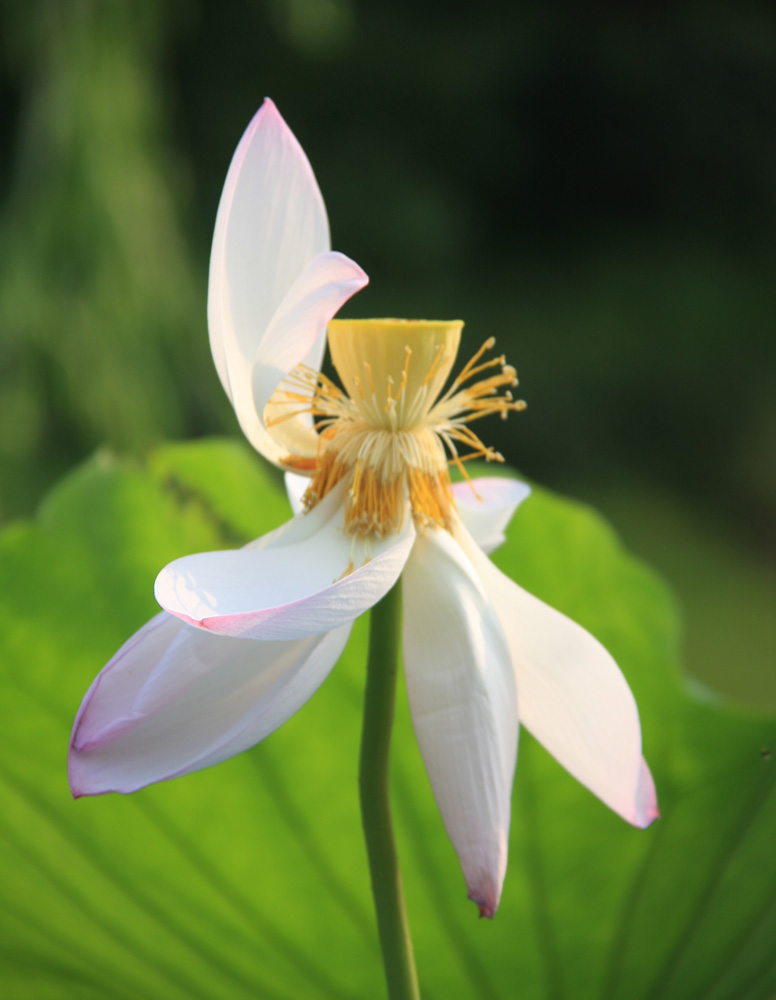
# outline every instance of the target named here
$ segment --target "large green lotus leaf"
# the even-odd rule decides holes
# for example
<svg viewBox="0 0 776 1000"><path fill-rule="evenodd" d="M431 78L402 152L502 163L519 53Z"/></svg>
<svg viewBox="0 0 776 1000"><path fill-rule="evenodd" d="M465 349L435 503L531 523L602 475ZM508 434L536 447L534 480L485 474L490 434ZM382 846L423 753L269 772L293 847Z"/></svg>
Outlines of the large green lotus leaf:
<svg viewBox="0 0 776 1000"><path fill-rule="evenodd" d="M0 725L0 994L13 998L201 998L370 998L384 995L358 810L356 777L367 624L358 622L344 658L312 701L264 744L222 765L124 797L71 800L66 783L66 751L72 718L93 676L128 635L154 613L152 582L162 564L187 552L238 544L281 523L289 515L283 492L247 449L223 441L160 448L142 467L98 454L51 493L34 523L10 525L0 537ZM494 921L478 921L430 792L401 693L394 741L393 795L408 906L424 997L625 1000L766 1000L776 988L776 781L768 747L776 747L776 725L689 695L677 671L679 628L671 596L650 571L627 555L609 528L590 510L537 489L518 514L495 561L521 584L579 621L599 637L620 661L641 706L645 746L658 786L663 818L647 831L633 830L576 783L525 732L521 736L508 873L501 908Z"/></svg>

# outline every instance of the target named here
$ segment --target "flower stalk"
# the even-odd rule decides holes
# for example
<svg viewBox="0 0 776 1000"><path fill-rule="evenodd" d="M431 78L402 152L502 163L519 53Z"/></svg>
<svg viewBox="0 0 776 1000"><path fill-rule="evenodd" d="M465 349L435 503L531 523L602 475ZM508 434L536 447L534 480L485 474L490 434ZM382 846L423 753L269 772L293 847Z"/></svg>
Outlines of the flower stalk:
<svg viewBox="0 0 776 1000"><path fill-rule="evenodd" d="M370 634L359 774L360 803L369 863L372 889L389 998L393 1000L416 1000L420 997L391 817L389 793L389 756L394 714L401 622L401 585L399 581L373 608L370 615Z"/></svg>

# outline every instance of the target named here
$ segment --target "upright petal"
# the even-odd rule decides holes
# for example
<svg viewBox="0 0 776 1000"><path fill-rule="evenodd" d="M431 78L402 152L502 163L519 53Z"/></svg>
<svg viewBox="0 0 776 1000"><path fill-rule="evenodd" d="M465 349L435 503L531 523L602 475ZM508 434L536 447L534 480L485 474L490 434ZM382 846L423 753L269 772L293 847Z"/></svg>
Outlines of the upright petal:
<svg viewBox="0 0 776 1000"><path fill-rule="evenodd" d="M328 257L330 238L324 203L311 168L303 150L271 101L267 99L246 130L232 159L220 201L212 245L208 297L208 319L211 348L217 371L247 437L262 452L267 449L272 460L277 460L277 446L266 434L253 403L252 373L257 352L275 314L314 257ZM304 360L317 369L324 351L326 316L305 349L293 363ZM320 284L342 282L342 255L334 255L333 265L316 271ZM296 295L309 294L310 279ZM363 275L350 261L348 270ZM344 292L340 304L356 289Z"/></svg>
<svg viewBox="0 0 776 1000"><path fill-rule="evenodd" d="M517 751L518 723L515 682L503 629L469 559L447 531L433 530L418 538L403 575L404 632L403 656L412 720L429 778L448 833L460 859L470 896L479 906L481 915L492 917L498 907L507 861L511 792Z"/></svg>
<svg viewBox="0 0 776 1000"><path fill-rule="evenodd" d="M504 477L482 477L473 479L471 483L457 482L453 484L453 492L457 508L464 525L483 551L490 554L506 540L505 531L518 506L530 495L530 486L516 479Z"/></svg>
<svg viewBox="0 0 776 1000"><path fill-rule="evenodd" d="M160 572L155 585L156 598L163 608L187 622L221 634L266 640L298 638L327 631L349 622L372 606L392 587L404 567L416 534L408 508L400 531L380 539L359 539L344 533L344 483L339 484L308 514L300 514L282 527L241 550L203 553L176 560Z"/></svg>
<svg viewBox="0 0 776 1000"><path fill-rule="evenodd" d="M102 794L110 791L131 792L150 784L213 765L254 745L287 720L317 689L339 657L350 633L349 625L322 636L285 642L254 643L246 640L217 636L191 627L163 612L150 621L121 648L94 681L80 708L73 728L68 766L70 786L74 796Z"/></svg>
<svg viewBox="0 0 776 1000"><path fill-rule="evenodd" d="M223 385L233 404L249 385L250 372L258 345L278 305L311 258L330 249L329 229L324 203L307 156L271 101L267 99L249 124L233 156L220 199L211 253L208 299L208 317L212 355Z"/></svg>
<svg viewBox="0 0 776 1000"><path fill-rule="evenodd" d="M646 827L658 815L654 786L642 757L640 723L635 700L617 664L601 643L576 623L529 594L497 569L462 527L455 534L477 570L482 583L496 609L508 643L515 672L521 722L572 775L630 823Z"/></svg>

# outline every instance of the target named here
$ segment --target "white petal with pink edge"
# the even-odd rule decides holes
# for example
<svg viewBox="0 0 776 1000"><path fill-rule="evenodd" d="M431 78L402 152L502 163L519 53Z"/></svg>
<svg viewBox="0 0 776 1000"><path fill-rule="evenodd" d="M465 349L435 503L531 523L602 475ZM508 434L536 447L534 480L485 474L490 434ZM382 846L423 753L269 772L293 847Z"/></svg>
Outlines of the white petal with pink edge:
<svg viewBox="0 0 776 1000"><path fill-rule="evenodd" d="M412 721L429 778L448 833L461 862L470 897L478 904L482 915L492 916L498 907L507 861L511 793L517 751L518 725L515 680L502 627L469 559L451 535L443 530L430 530L425 538L419 535L402 577L404 614L403 657Z"/></svg>
<svg viewBox="0 0 776 1000"><path fill-rule="evenodd" d="M300 363L310 366L311 357L328 323L348 298L368 283L368 278L361 268L346 256L334 251L312 258L278 307L256 351L252 373L253 400L249 410L251 430L250 439L266 458L278 464L291 454L314 459L318 451L318 436L312 427L312 421L304 403L293 401L286 404L269 401L286 376ZM283 391L294 391L292 386L281 387L275 399L284 400Z"/></svg>
<svg viewBox="0 0 776 1000"><path fill-rule="evenodd" d="M330 249L329 229L324 203L307 157L271 100L265 100L243 135L232 159L220 200L212 245L208 295L208 318L211 348L219 377L234 406L250 390L250 375L257 347L276 309L311 258Z"/></svg>
<svg viewBox="0 0 776 1000"><path fill-rule="evenodd" d="M320 636L286 642L260 643L214 635L193 628L162 612L131 638L100 673L84 699L73 728L68 766L70 786L74 796L103 794L112 791L128 793L152 783L211 766L249 748L280 726L308 700L331 670L343 650L350 631L349 625Z"/></svg>
<svg viewBox="0 0 776 1000"><path fill-rule="evenodd" d="M493 565L461 526L455 535L475 566L484 587L497 610L510 650L518 690L520 721L572 775L630 823L646 827L658 814L654 786L642 758L640 722L635 700L617 664L600 642L576 623L522 589Z"/></svg>
<svg viewBox="0 0 776 1000"><path fill-rule="evenodd" d="M320 286L334 284L342 293L331 314L368 279L358 267L338 253L329 258L330 245L329 230L324 203L307 157L271 100L266 100L247 128L232 159L219 205L211 253L208 296L208 323L214 364L243 430L252 444L274 462L281 456L278 445L268 436L253 401L253 370L259 348L281 305L287 314L299 297L309 298L315 275ZM305 348L293 361L290 368L301 361L317 369L324 355L326 309L311 338L305 331ZM320 287L318 297L331 305L338 292ZM323 259L311 270L292 296L292 290L315 258ZM356 287L348 282L356 274Z"/></svg>
<svg viewBox="0 0 776 1000"><path fill-rule="evenodd" d="M457 482L453 484L453 493L458 511L465 527L485 553L494 552L506 539L505 531L518 506L530 495L530 486L516 479L504 477L482 477L473 479L471 483Z"/></svg>
<svg viewBox="0 0 776 1000"><path fill-rule="evenodd" d="M292 639L328 631L350 621L372 606L391 588L402 571L416 536L408 505L399 531L383 538L360 539L344 533L344 483L340 483L308 514L299 515L282 527L241 550L203 553L176 560L160 572L155 585L156 598L164 609L192 624L222 634L264 640Z"/></svg>

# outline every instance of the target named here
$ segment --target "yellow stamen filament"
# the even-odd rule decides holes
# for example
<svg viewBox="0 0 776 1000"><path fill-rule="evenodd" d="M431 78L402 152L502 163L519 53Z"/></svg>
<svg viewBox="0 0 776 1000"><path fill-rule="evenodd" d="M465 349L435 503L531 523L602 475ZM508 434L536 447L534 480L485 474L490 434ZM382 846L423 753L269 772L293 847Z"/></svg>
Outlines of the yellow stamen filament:
<svg viewBox="0 0 776 1000"><path fill-rule="evenodd" d="M352 558L348 564L348 565L341 575L332 582L339 582L344 579L351 574L354 570L354 564Z"/></svg>
<svg viewBox="0 0 776 1000"><path fill-rule="evenodd" d="M437 353L423 381L424 386L428 385L443 363L443 359L444 345L440 345L437 351Z"/></svg>
<svg viewBox="0 0 776 1000"><path fill-rule="evenodd" d="M448 466L454 465L474 489L464 464L475 459L503 462L503 456L483 442L470 425L483 417L521 411L527 404L514 398L510 389L517 385L516 370L507 364L504 356L481 360L496 342L489 337L440 396L440 391L456 352L461 324L404 324L400 321L340 321L329 326L331 349L343 383L355 389L350 396L324 374L301 364L280 384L267 407L264 424L269 428L301 414L311 414L318 434L318 455L314 458L290 455L283 463L295 471L311 473L311 481L302 501L308 511L345 479L345 530L356 538L380 537L400 530L408 505L418 529L424 531L434 527L453 528L455 508ZM359 323L376 346L370 361L362 359ZM403 352L391 337L408 337L414 344L403 344ZM424 376L412 357L417 354L428 366ZM342 324L341 340L331 327Z"/></svg>

